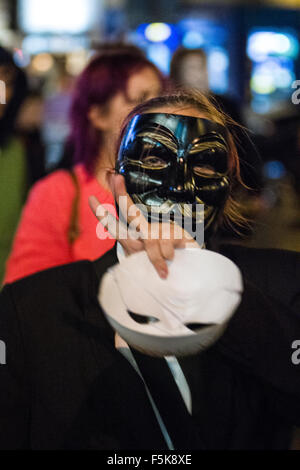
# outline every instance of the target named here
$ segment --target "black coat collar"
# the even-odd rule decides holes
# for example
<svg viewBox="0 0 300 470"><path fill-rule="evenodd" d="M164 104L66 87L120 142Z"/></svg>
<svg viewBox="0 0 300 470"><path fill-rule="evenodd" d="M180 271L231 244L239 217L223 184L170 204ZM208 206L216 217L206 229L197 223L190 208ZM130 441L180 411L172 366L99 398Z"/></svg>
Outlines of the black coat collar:
<svg viewBox="0 0 300 470"><path fill-rule="evenodd" d="M117 263L118 263L117 252L117 245L115 244L113 248L102 256L93 262L94 268L96 272L99 281L100 281L105 272L112 266Z"/></svg>

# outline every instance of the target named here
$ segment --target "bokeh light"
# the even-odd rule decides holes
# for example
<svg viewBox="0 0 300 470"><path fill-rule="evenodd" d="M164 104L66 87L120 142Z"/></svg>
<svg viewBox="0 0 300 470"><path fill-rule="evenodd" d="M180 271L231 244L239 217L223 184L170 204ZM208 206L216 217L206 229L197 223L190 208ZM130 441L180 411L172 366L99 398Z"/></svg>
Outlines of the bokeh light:
<svg viewBox="0 0 300 470"><path fill-rule="evenodd" d="M98 0L23 0L19 0L19 22L23 30L28 33L65 33L78 34L87 31L94 23L97 11L103 2Z"/></svg>
<svg viewBox="0 0 300 470"><path fill-rule="evenodd" d="M152 42L163 42L165 41L171 36L172 32L171 28L168 24L164 23L151 23L146 27L145 31L145 35L148 40Z"/></svg>
<svg viewBox="0 0 300 470"><path fill-rule="evenodd" d="M193 48L198 48L204 45L204 38L202 34L198 31L192 30L185 33L182 40L182 44L184 47L192 49Z"/></svg>
<svg viewBox="0 0 300 470"><path fill-rule="evenodd" d="M248 57L254 61L257 62L265 60L269 55L286 55L284 56L295 58L299 51L299 47L298 43L296 39L292 34L275 32L276 31L259 31L251 33L248 40L247 51Z"/></svg>
<svg viewBox="0 0 300 470"><path fill-rule="evenodd" d="M32 68L36 73L41 74L47 73L53 66L54 64L54 60L52 56L48 53L43 53L36 55L32 60Z"/></svg>
<svg viewBox="0 0 300 470"><path fill-rule="evenodd" d="M283 177L286 173L285 167L284 166L282 162L276 160L265 163L263 170L264 176L269 179L279 179Z"/></svg>

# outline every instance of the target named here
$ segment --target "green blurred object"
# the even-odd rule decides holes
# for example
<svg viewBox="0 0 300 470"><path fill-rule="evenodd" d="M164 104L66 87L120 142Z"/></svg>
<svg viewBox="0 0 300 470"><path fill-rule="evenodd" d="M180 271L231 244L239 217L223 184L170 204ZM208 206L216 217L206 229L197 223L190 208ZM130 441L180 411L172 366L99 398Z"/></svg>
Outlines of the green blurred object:
<svg viewBox="0 0 300 470"><path fill-rule="evenodd" d="M11 249L13 239L25 200L28 187L27 168L25 151L23 146L19 139L15 138L11 138L7 143L4 148L0 148L0 286L1 286L5 270L5 263Z"/></svg>

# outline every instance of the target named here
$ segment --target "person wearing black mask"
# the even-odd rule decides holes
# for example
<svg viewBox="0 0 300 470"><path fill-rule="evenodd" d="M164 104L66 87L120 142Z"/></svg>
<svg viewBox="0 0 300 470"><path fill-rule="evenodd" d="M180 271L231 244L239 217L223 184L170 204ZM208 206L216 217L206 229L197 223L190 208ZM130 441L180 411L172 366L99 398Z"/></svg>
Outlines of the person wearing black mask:
<svg viewBox="0 0 300 470"><path fill-rule="evenodd" d="M110 179L120 214L118 222L93 197L90 204L100 222L118 237L118 249L113 249L95 262L83 261L45 271L6 286L0 297L0 339L7 349L0 368L0 449L186 449L285 449L289 447L293 425L300 425L300 376L297 366L295 341L300 338L299 295L298 283L300 264L299 253L217 245L218 230L224 220L241 222L230 188L239 180L237 151L225 118L202 94L180 93L152 99L135 108L126 121L122 136L117 166ZM231 306L231 318L226 317L227 328L212 338L208 329L216 327L214 314L201 321L207 310L204 302L198 312L188 284L180 283L174 273L179 257L185 256L187 243L191 243L198 275L192 279L194 286L199 278L199 307L203 297L214 302L218 295L215 283L221 272L218 264L195 261L203 254L208 259L219 257L234 264L241 274L243 290L240 283L230 282L229 289L241 295L241 302ZM170 237L146 238L146 229L160 223L159 206L163 216L169 213ZM179 226L178 213L197 224L204 224L204 239L199 241ZM127 328L128 336L119 337L124 316L137 325L142 315L147 322L141 336L141 326ZM135 225L137 237L123 237L120 232L133 230L132 215L137 203L139 223ZM194 309L193 323L184 325L177 313L190 308ZM188 343L198 336L204 339L192 355ZM174 335L174 325L180 323L187 339ZM149 274L139 278L138 274L148 261ZM165 329L163 333L153 333L156 324ZM121 197L125 198L129 208L125 214ZM143 315L149 306L155 305L157 310ZM218 304L215 314L221 315L224 306ZM225 284L228 280L226 270L221 276ZM177 226L182 238L173 236ZM204 212L200 213L196 204L204 205ZM144 333L145 347L138 343ZM191 210L182 215L185 203ZM160 286L161 294L154 288L152 282ZM156 317L164 312L164 323ZM173 344L162 353L161 346ZM125 265L129 270L121 279ZM183 348L179 354L177 339ZM115 291L105 288L109 283ZM188 268L182 263L182 272Z"/></svg>

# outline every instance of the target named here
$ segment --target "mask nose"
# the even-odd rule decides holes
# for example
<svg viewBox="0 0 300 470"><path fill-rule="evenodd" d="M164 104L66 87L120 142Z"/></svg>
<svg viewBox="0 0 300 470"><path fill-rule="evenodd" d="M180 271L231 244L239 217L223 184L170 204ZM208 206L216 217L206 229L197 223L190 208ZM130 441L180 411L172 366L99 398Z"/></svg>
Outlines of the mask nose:
<svg viewBox="0 0 300 470"><path fill-rule="evenodd" d="M192 196L191 191L191 187L190 183L188 179L187 162L183 155L179 155L175 164L172 169L168 186L168 194L172 199L177 201L188 202Z"/></svg>
<svg viewBox="0 0 300 470"><path fill-rule="evenodd" d="M177 192L181 192L184 191L186 176L186 172L187 168L186 162L183 156L184 155L179 155L177 159L177 163L175 168L174 169L174 188Z"/></svg>
<svg viewBox="0 0 300 470"><path fill-rule="evenodd" d="M180 185L175 185L177 186L169 186L168 191L168 196L172 198L171 199L176 201L179 202L188 202L190 194L190 192Z"/></svg>

